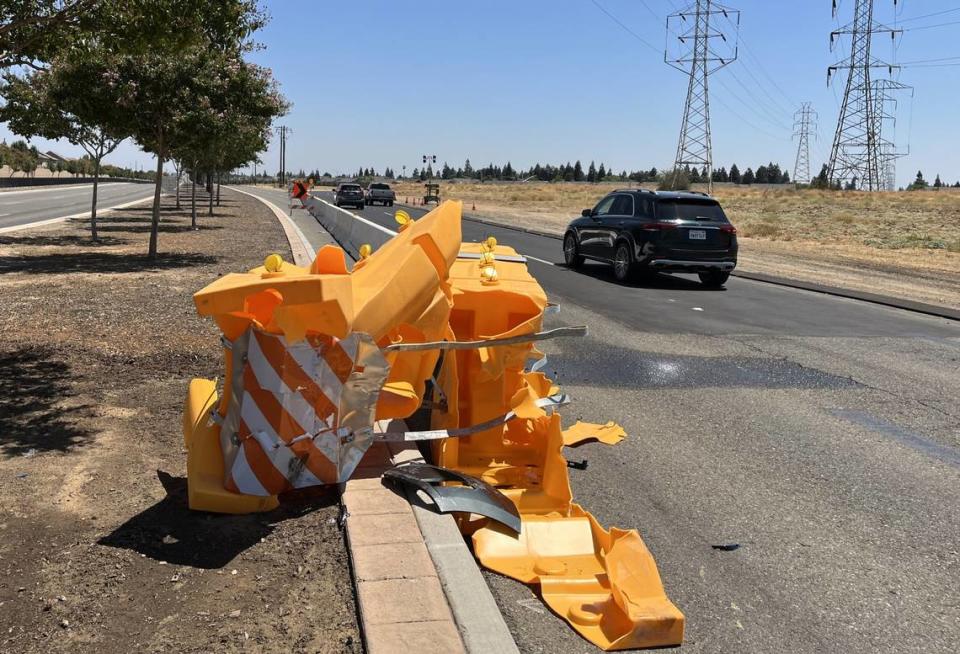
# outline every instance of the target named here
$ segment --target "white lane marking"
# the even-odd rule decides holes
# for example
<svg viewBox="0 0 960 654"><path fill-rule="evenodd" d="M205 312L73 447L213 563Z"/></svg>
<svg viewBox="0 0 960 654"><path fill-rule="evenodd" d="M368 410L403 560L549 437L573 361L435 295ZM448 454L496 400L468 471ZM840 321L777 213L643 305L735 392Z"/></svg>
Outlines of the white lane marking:
<svg viewBox="0 0 960 654"><path fill-rule="evenodd" d="M336 206L333 204L313 194L313 197L331 208L346 214L378 230L393 236L397 234L398 232L391 230L369 220L359 215Z"/></svg>
<svg viewBox="0 0 960 654"><path fill-rule="evenodd" d="M389 213L391 212L384 211L383 214L391 217L395 214Z"/></svg>
<svg viewBox="0 0 960 654"><path fill-rule="evenodd" d="M85 190L89 191L92 187L92 183L87 184L75 184L51 185L47 187L13 191L0 191L0 198L10 195L14 195L55 191L68 191ZM100 189L108 185L115 186L152 186L152 183L148 184L140 184L131 182L111 181L100 181Z"/></svg>
<svg viewBox="0 0 960 654"><path fill-rule="evenodd" d="M695 311L700 311L700 312L704 311L704 309L700 307L692 307L692 310Z"/></svg>
<svg viewBox="0 0 960 654"><path fill-rule="evenodd" d="M528 259L536 261L547 265L553 266L556 265L552 262L535 257L527 254L528 255L521 255Z"/></svg>

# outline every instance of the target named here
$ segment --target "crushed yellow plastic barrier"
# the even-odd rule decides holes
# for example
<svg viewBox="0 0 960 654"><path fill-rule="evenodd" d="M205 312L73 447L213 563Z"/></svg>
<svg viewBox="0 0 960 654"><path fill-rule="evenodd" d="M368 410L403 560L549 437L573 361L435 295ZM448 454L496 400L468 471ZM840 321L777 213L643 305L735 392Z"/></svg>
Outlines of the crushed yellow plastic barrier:
<svg viewBox="0 0 960 654"><path fill-rule="evenodd" d="M595 441L610 445L618 444L626 437L626 433L621 426L611 421L603 425L579 421L563 431L563 442L566 447L575 447L591 441Z"/></svg>
<svg viewBox="0 0 960 654"><path fill-rule="evenodd" d="M482 565L523 582L538 585L545 602L589 641L606 650L677 645L683 641L684 617L666 596L654 561L636 530L606 529L573 500L563 448L593 439L614 445L626 435L618 425L578 423L563 431L559 413L542 409L536 401L558 393L556 384L542 373L526 369L528 361L543 357L530 341L445 351L441 359L439 349L383 351L390 368L375 405L377 419L408 417L423 404L427 380L434 379L431 424L434 429L461 429L493 420L497 426L465 436L432 441L435 463L481 478L499 489L516 504L523 520L519 537L487 519L462 514L458 519L461 530L472 539L475 553ZM417 221L398 215L402 231L378 250L357 261L350 273L340 248L324 247L308 270L272 258L266 267L223 277L194 296L199 313L214 317L228 344L253 328L259 334L281 336L290 343L365 334L381 349L391 344L503 339L540 332L548 298L517 252L490 239L481 244L460 244L460 202L447 202ZM191 508L229 512L266 510L276 505L276 497L254 497L226 491L219 425L204 418L216 404L215 418L227 416L231 401L229 383L218 402L213 381L196 379L190 386L184 418ZM225 347L226 380L234 377L230 347ZM494 420L510 411L515 416L504 423Z"/></svg>

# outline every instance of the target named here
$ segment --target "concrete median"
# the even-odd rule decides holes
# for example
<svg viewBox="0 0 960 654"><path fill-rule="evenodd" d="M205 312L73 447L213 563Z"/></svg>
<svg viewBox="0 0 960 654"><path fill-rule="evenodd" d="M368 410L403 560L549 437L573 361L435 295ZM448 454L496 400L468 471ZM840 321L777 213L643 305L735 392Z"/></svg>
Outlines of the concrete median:
<svg viewBox="0 0 960 654"><path fill-rule="evenodd" d="M340 208L315 196L311 195L302 200L303 206L333 237L344 250L355 260L360 258L359 250L362 245L369 244L375 251L393 237L395 233L362 217Z"/></svg>

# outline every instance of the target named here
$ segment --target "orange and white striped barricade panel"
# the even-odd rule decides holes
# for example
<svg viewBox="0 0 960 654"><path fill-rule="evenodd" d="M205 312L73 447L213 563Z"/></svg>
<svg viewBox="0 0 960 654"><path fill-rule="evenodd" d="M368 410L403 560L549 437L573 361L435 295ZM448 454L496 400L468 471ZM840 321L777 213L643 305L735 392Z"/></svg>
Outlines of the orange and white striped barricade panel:
<svg viewBox="0 0 960 654"><path fill-rule="evenodd" d="M221 444L225 466L225 487L231 491L252 495L273 495L295 488L337 483L348 479L373 440L373 429L377 399L389 372L389 364L370 336L354 332L344 339L312 335L294 344L282 337L251 327L232 343L233 371L231 399L221 429Z"/></svg>

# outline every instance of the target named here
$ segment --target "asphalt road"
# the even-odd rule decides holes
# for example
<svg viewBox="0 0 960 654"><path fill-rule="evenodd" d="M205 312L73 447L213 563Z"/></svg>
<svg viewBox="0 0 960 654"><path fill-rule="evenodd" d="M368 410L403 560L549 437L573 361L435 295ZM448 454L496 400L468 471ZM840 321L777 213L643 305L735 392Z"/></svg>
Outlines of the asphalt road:
<svg viewBox="0 0 960 654"><path fill-rule="evenodd" d="M550 359L547 369L575 399L565 415L590 421L617 420L630 437L615 447L592 444L567 452L568 459L588 459L587 470L570 470L576 499L608 526L637 527L655 556L668 595L687 616L684 652L956 652L960 641L960 335L959 323L863 302L731 277L725 291L705 291L692 278L666 277L619 286L602 266L587 265L581 273L564 269L560 241L464 221L464 240L481 240L491 234L531 258L529 266L562 311L547 324L588 324L590 337L541 344ZM487 578L522 652L587 652L596 650L536 600L529 587L490 573ZM392 210L371 206L356 213L392 229ZM283 207L287 204L283 193L262 191ZM718 545L738 545L731 552L713 548Z"/></svg>
<svg viewBox="0 0 960 654"><path fill-rule="evenodd" d="M89 211L91 206L92 184L76 185L68 185L44 187L40 189L0 191L0 228L12 227ZM124 182L101 182L98 191L98 209L108 209L112 207L152 196L154 188L152 184L144 184Z"/></svg>

